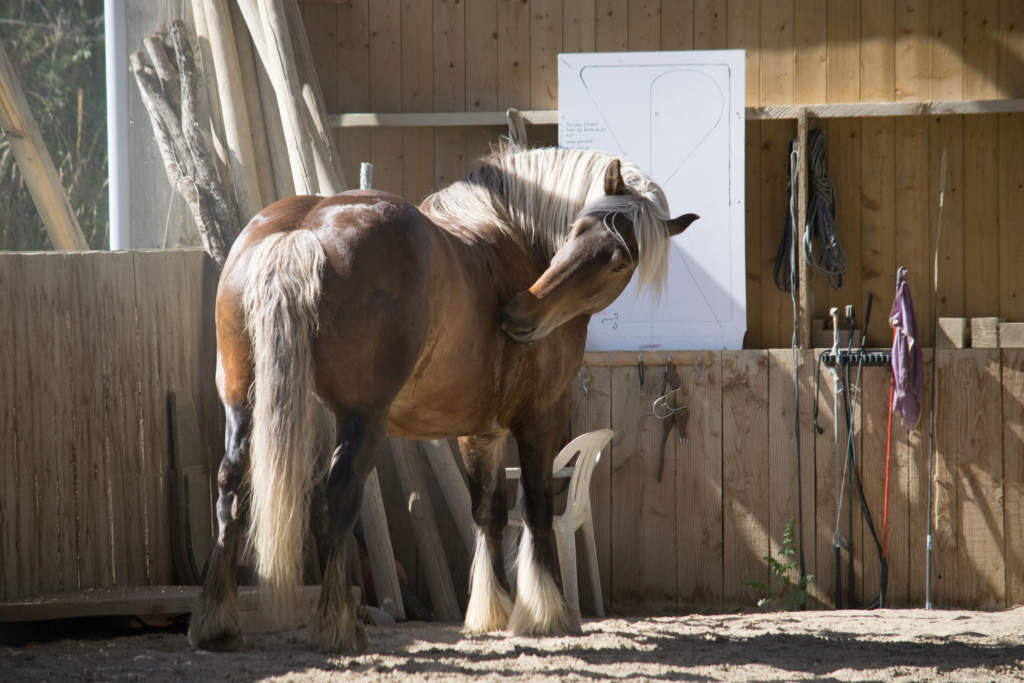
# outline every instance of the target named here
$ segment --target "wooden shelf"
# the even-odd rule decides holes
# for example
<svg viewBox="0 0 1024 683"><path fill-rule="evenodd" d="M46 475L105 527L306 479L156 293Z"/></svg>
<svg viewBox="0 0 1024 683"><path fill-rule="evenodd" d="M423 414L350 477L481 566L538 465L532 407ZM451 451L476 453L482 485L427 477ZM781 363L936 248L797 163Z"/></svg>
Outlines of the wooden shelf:
<svg viewBox="0 0 1024 683"><path fill-rule="evenodd" d="M802 108L810 118L850 118L961 115L1023 112L1024 99L1000 99L996 100L967 100L783 105L746 108L746 120L776 120L797 119ZM425 113L338 113L329 116L330 125L335 128L378 127L506 126L506 112L429 112ZM552 125L558 122L558 110L533 110L521 112L529 125Z"/></svg>

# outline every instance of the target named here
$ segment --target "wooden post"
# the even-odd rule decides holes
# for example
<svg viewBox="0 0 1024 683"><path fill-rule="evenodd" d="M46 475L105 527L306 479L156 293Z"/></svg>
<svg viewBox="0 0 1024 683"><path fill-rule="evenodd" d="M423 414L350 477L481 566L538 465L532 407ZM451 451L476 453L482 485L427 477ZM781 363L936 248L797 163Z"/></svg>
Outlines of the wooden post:
<svg viewBox="0 0 1024 683"><path fill-rule="evenodd" d="M366 479L360 514L379 606L397 619L405 619L405 613L395 565L395 560L389 534L379 481L375 468Z"/></svg>
<svg viewBox="0 0 1024 683"><path fill-rule="evenodd" d="M468 552L472 554L475 550L476 539L475 524L472 514L471 498L448 442L444 440L422 441L429 462L455 521Z"/></svg>
<svg viewBox="0 0 1024 683"><path fill-rule="evenodd" d="M88 250L89 246L79 225L66 192L62 185L26 99L20 82L15 73L4 48L0 42L0 125L9 141L16 160L42 219L55 250Z"/></svg>
<svg viewBox="0 0 1024 683"><path fill-rule="evenodd" d="M262 0L258 5L262 29L258 29L246 18L255 43L258 30L263 32L265 65L275 88L278 104L287 141L289 157L296 194L318 194L321 190L319 184L309 131L305 125L304 104L301 99L301 93L283 0Z"/></svg>
<svg viewBox="0 0 1024 683"><path fill-rule="evenodd" d="M456 622L462 619L443 545L436 523L427 491L427 485L418 461L418 449L415 442L391 437L389 441L402 489L407 500L408 509L422 563L425 571L436 618L443 622Z"/></svg>
<svg viewBox="0 0 1024 683"><path fill-rule="evenodd" d="M811 314L813 306L810 278L810 270L802 243L802 236L807 225L808 187L808 172L809 168L808 153L809 132L806 106L798 109L798 189L795 239L801 242L797 247L799 255L798 264L791 265L798 268L798 343L800 348L805 349L811 348Z"/></svg>
<svg viewBox="0 0 1024 683"><path fill-rule="evenodd" d="M240 225L245 225L267 204L261 195L249 116L247 109L241 69L227 0L206 0L201 3L205 11L207 28L216 76L215 83L220 101L228 160L232 174Z"/></svg>

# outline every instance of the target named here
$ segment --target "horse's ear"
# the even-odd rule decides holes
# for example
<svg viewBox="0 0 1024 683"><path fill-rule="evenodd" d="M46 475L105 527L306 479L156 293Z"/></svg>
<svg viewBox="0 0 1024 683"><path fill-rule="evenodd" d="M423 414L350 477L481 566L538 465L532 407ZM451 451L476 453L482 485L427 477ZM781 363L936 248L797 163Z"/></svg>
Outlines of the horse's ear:
<svg viewBox="0 0 1024 683"><path fill-rule="evenodd" d="M688 226L699 218L698 214L689 213L667 221L671 236L674 236L682 233Z"/></svg>
<svg viewBox="0 0 1024 683"><path fill-rule="evenodd" d="M612 195L627 194L626 187L621 174L621 165L619 159L613 159L608 166L605 174L604 187L606 195Z"/></svg>

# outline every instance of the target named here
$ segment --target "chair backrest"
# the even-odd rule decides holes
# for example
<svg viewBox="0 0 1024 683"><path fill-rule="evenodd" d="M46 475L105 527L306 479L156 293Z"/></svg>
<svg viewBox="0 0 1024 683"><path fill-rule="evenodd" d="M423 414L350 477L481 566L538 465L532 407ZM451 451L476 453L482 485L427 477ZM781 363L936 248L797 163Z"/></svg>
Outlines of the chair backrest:
<svg viewBox="0 0 1024 683"><path fill-rule="evenodd" d="M559 454L555 461L556 470L559 469L558 462L560 455L569 451L570 457L578 452L579 456L570 482L567 505L571 505L580 523L590 507L590 493L589 489L593 472L603 450L614 436L614 430L604 429L581 435L568 444Z"/></svg>

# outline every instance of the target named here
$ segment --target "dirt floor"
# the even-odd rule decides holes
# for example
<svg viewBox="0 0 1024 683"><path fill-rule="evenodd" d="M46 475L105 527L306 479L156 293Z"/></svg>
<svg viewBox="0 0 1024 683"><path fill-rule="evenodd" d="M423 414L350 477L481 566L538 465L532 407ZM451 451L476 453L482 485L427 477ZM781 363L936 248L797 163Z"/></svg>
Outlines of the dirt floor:
<svg viewBox="0 0 1024 683"><path fill-rule="evenodd" d="M786 681L808 679L836 681L1024 681L1024 609L997 612L900 610L711 615L586 620L581 637L523 638L497 634L467 638L457 626L416 622L370 627L371 649L361 656L331 656L313 650L303 629L247 637L244 651L234 654L216 654L192 650L181 632L59 640L16 647L0 646L0 681L255 681L442 680L446 681L579 680Z"/></svg>

